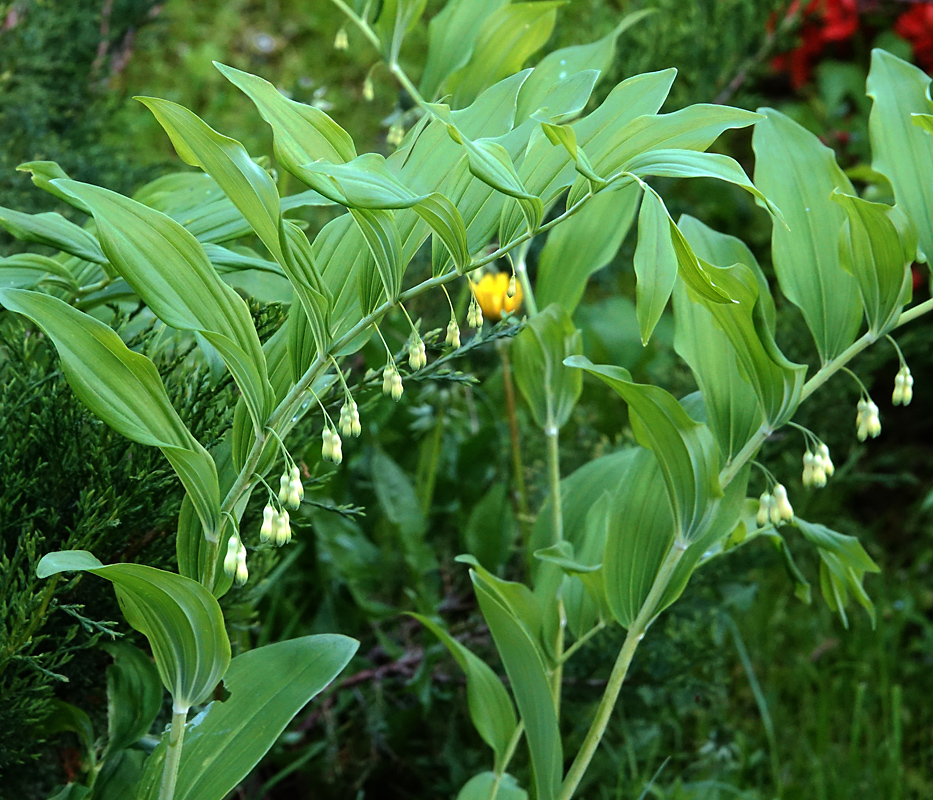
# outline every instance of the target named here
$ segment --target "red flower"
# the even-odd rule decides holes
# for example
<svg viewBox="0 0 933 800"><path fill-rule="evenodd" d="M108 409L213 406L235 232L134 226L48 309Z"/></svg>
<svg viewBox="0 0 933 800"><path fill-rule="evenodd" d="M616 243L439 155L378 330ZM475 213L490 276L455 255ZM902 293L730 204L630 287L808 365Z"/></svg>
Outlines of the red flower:
<svg viewBox="0 0 933 800"><path fill-rule="evenodd" d="M894 25L895 32L911 44L917 61L927 72L933 71L933 2L921 2L914 5L897 19Z"/></svg>
<svg viewBox="0 0 933 800"><path fill-rule="evenodd" d="M772 65L776 70L789 72L793 89L799 89L809 81L814 63L823 52L827 45L847 41L858 31L859 18L856 0L811 0L802 13L801 44L792 51L778 56L772 61ZM788 15L799 13L799 2L793 2L788 10Z"/></svg>

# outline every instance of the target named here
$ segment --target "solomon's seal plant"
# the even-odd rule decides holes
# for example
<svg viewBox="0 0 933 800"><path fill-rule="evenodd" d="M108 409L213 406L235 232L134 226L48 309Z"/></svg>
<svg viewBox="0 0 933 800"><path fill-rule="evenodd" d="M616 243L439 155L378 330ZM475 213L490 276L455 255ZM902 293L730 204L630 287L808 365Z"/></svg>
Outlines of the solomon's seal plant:
<svg viewBox="0 0 933 800"><path fill-rule="evenodd" d="M289 512L303 503L302 473L285 445L299 420L320 411L322 457L340 465L343 437L359 437L363 425L341 367L406 300L460 283L471 297L465 323L474 328L525 305L530 315L511 347L515 382L546 442L549 493L528 542L528 583L503 580L470 554L462 556L510 685L433 620L424 619L465 670L472 722L492 751L491 768L468 781L460 797L528 796L507 769L520 743L528 748L537 800L568 800L576 794L605 731L636 650L653 619L677 599L700 565L758 537L800 536L820 553L822 593L843 619L849 595L874 614L861 579L877 567L856 540L795 516L784 485L768 472L756 514L751 464L774 431L790 423L799 405L865 348L930 309L930 301L910 309L910 263L933 250L928 77L885 52L876 51L868 83L874 168L894 186L895 206L863 200L817 138L779 112L700 104L661 115L675 70L636 75L620 83L591 111L590 97L632 15L600 41L557 51L522 70L552 32L559 3L452 1L430 23L430 44L419 84L398 61L406 36L422 15L424 0L355 4L334 0L414 104L390 124L391 156L358 152L352 136L322 110L290 100L261 77L216 64L272 128L276 163L308 188L284 198L266 164L182 106L157 98L139 98L165 130L181 160L201 171L165 176L130 197L71 179L51 161L29 164L35 182L88 218L84 227L55 214L31 215L4 210L0 223L21 239L55 247L59 256L12 256L0 268L11 272L0 305L29 319L55 344L72 390L92 412L128 439L160 449L187 491L177 526L178 574L135 564L103 564L85 550L48 553L38 573L85 572L113 583L128 622L148 638L162 686L172 694L172 722L152 754L129 775L142 799L222 800L262 757L292 717L345 667L358 645L339 635L312 636L265 646L233 658L217 597L248 582L248 550L291 540ZM676 349L695 375L700 392L678 399L660 387L636 382L624 368L588 361L572 316L590 274L611 258L636 216L636 316L642 342L649 342L670 300L674 307ZM129 348L107 323L109 303L136 298L165 326L223 364L240 392L232 429L222 442L205 448L178 417L152 361ZM674 220L652 181L656 178L716 178L749 192L773 221L773 264L782 293L803 314L821 365L813 374L784 356L776 341L776 307L764 273L746 245L687 215ZM562 477L558 439L581 394L584 375L596 377L626 406L635 444ZM563 667L599 630L614 624L627 631L608 681L577 752L565 752L560 730ZM287 322L262 342L243 299L224 278L245 269L288 283L291 299ZM387 345L381 391L398 402L409 375L427 367L426 343L410 320L406 368ZM727 129L753 128L754 182L733 158L706 151ZM311 240L288 213L308 205L341 211ZM816 437L804 460L806 482L819 486L833 469ZM858 439L880 434L879 411L866 394L859 404ZM269 494L258 530L240 523L255 490ZM461 347L460 320L449 295L445 346ZM530 243L546 236L534 282L525 265ZM413 274L408 265L423 246L430 251L430 277ZM912 382L902 370L895 397L909 403ZM507 257L511 272L472 276ZM326 409L344 398L337 425ZM348 47L347 30L340 28L334 46ZM221 680L230 698L211 701ZM254 235L258 250L232 244Z"/></svg>

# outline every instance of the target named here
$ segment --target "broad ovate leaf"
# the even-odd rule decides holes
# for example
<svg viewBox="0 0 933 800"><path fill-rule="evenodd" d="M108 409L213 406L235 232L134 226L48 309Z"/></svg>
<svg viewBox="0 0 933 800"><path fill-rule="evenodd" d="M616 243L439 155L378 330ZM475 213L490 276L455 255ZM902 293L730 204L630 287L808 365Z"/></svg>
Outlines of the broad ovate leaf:
<svg viewBox="0 0 933 800"><path fill-rule="evenodd" d="M0 227L4 228L15 238L24 242L45 245L97 264L106 265L107 261L96 239L87 231L54 212L30 214L0 207Z"/></svg>
<svg viewBox="0 0 933 800"><path fill-rule="evenodd" d="M224 677L224 687L229 694L224 702L214 701L186 724L174 800L223 800L250 772L276 741L290 721L346 667L358 647L358 642L342 635L322 634L284 641L251 650L233 659ZM166 733L147 762L139 792L139 800L156 800L167 747Z"/></svg>
<svg viewBox="0 0 933 800"><path fill-rule="evenodd" d="M220 354L246 401L256 429L261 431L274 400L260 341L245 301L221 280L197 239L181 225L162 213L110 190L69 180L58 179L54 183L65 192L80 199L94 216L101 245L109 261L157 317L172 327L200 332Z"/></svg>
<svg viewBox="0 0 933 800"><path fill-rule="evenodd" d="M550 37L556 21L557 8L563 3L549 0L540 0L536 2L520 2L508 4L496 10L483 20L476 41L473 53L467 64L449 79L449 85L453 91L453 102L456 107L462 107L470 103L486 88L521 69L527 59L544 45Z"/></svg>
<svg viewBox="0 0 933 800"><path fill-rule="evenodd" d="M909 301L912 288L910 266L916 254L916 240L912 229L907 232L908 242L904 242L892 217L896 208L836 192L832 198L845 208L846 220L840 235L840 264L857 279L870 333L877 337L888 332L895 326L905 303Z"/></svg>
<svg viewBox="0 0 933 800"><path fill-rule="evenodd" d="M562 745L557 716L542 652L527 624L518 610L500 590L501 584L494 583L482 570L471 570L470 574L476 595L511 684L518 710L525 727L525 736L530 752L537 797L541 800L555 800L562 775Z"/></svg>
<svg viewBox="0 0 933 800"><path fill-rule="evenodd" d="M280 199L274 181L267 171L253 161L241 143L217 132L192 112L178 104L157 98L139 97L140 101L151 111L168 134L179 157L187 164L200 168L214 179L229 199L245 218L262 242L280 264L283 259L279 243Z"/></svg>
<svg viewBox="0 0 933 800"><path fill-rule="evenodd" d="M664 481L673 513L675 533L687 543L701 534L722 492L718 481L719 465L718 447L708 428L692 419L674 397L660 387L635 383L628 372L620 367L595 365L583 356L573 356L565 360L567 366L583 369L599 378L620 395L629 406L633 430L639 443L651 450L657 459Z"/></svg>
<svg viewBox="0 0 933 800"><path fill-rule="evenodd" d="M855 340L861 319L858 287L854 278L843 269L839 256L839 234L845 220L844 209L830 198L835 190L854 195L851 183L836 163L833 153L812 134L780 112L766 108L760 110L766 117L755 126L753 145L756 155L755 184L782 210L787 227L775 223L772 236L772 254L777 277L785 296L800 309L811 332L819 354L824 362L838 355Z"/></svg>
<svg viewBox="0 0 933 800"><path fill-rule="evenodd" d="M771 320L773 305L765 278L752 254L739 240L716 232L691 217L685 216L680 221L681 228L696 252L718 264L733 264L724 267L706 266L716 283L735 300L729 304L713 303L687 288L684 295L692 302L705 308L716 327L726 338L743 377L750 385L761 409L759 422L764 421L772 428L781 427L792 415L798 406L807 367L789 361L776 346ZM708 318L693 309L692 316L699 327L693 332L685 327L679 336L684 352L710 350L719 334L711 329ZM712 406L707 398L707 410L722 430L723 414L736 413L738 418L748 414L749 407L732 405L742 394L739 389L729 401L729 392L723 398L732 408L728 411L721 405ZM721 380L731 383L727 372L719 374L706 369L699 383L711 386ZM721 359L723 354L695 353L693 362ZM692 343L683 343L686 338L693 338ZM747 431L746 422L738 426ZM685 303L679 308L687 313ZM709 336L705 343L699 336Z"/></svg>
<svg viewBox="0 0 933 800"><path fill-rule="evenodd" d="M872 168L890 180L897 205L905 212L917 229L920 250L925 260L933 255L933 183L928 179L929 167L933 160L933 135L916 124L918 114L931 113L930 88L931 78L926 72L881 49L873 49L866 91L873 103L869 119L869 132L872 155Z"/></svg>
<svg viewBox="0 0 933 800"><path fill-rule="evenodd" d="M115 564L105 566L86 550L51 552L42 558L37 567L37 577L44 578L61 572L76 571L89 572L113 583L122 610L129 624L148 638L162 682L171 694L176 711L185 712L192 706L207 701L224 675L230 662L231 651L220 608L215 598L199 583L176 574L137 564Z"/></svg>

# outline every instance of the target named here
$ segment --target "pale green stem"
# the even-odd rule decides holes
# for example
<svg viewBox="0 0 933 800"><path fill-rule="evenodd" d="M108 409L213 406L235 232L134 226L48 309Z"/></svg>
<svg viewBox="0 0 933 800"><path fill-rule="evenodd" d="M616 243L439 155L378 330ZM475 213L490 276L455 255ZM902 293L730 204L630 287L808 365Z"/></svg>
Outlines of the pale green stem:
<svg viewBox="0 0 933 800"><path fill-rule="evenodd" d="M550 415L545 430L548 447L548 462L549 484L553 529L551 543L556 544L563 541L563 523L560 478L559 441L558 427L551 422ZM562 579L558 579L557 589L558 593L557 600L558 628L556 640L554 645L556 665L551 675L551 684L553 701L558 718L560 714L562 682L565 621L565 611L560 589Z"/></svg>
<svg viewBox="0 0 933 800"><path fill-rule="evenodd" d="M676 567L686 550L687 544L677 539L668 553L637 616L628 631L591 725L559 792L557 800L571 800L597 749L610 719L635 651L652 619L674 573Z"/></svg>
<svg viewBox="0 0 933 800"><path fill-rule="evenodd" d="M524 731L524 723L519 721L508 744L501 763L497 767L495 771L495 779L491 787L488 800L496 800L496 798L501 781L506 771Z"/></svg>
<svg viewBox="0 0 933 800"><path fill-rule="evenodd" d="M173 800L182 750L187 710L176 710L174 708L169 733L168 745L163 766L162 778L159 796L159 800Z"/></svg>
<svg viewBox="0 0 933 800"><path fill-rule="evenodd" d="M579 638L575 640L573 644L565 651L560 659L561 663L565 663L594 636L606 627L606 623L601 620Z"/></svg>

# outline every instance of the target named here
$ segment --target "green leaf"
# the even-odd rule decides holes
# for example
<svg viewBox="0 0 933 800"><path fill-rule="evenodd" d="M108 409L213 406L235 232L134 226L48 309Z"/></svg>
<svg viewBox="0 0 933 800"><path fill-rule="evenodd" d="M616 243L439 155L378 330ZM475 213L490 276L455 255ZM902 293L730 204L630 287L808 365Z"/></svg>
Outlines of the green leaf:
<svg viewBox="0 0 933 800"><path fill-rule="evenodd" d="M516 199L525 217L528 230L536 230L540 225L544 215L543 204L539 198L527 192L520 179L507 150L499 143L486 139L469 140L451 129L453 137L465 147L470 171L478 179L502 193Z"/></svg>
<svg viewBox="0 0 933 800"><path fill-rule="evenodd" d="M90 757L93 753L95 739L93 725L89 716L85 711L71 704L56 698L52 698L50 712L37 726L41 736L46 738L59 733L68 732L75 734L85 755Z"/></svg>
<svg viewBox="0 0 933 800"><path fill-rule="evenodd" d="M444 84L449 76L469 61L480 33L482 22L508 2L508 0L451 0L431 19L428 29L428 46L425 64L419 88L422 95L431 100L441 95Z"/></svg>
<svg viewBox="0 0 933 800"><path fill-rule="evenodd" d="M607 533L606 510L617 486L627 473L628 464L639 449L631 448L598 458L584 465L561 481L561 497L564 537L573 547L575 560L582 565L595 566L603 564ZM562 592L568 627L576 637L589 630L603 611L598 598L594 602L592 586L586 587L582 581L564 582ZM553 540L549 499L539 511L528 547L535 551ZM539 568L534 575L536 592L544 590L547 577ZM601 570L598 579L604 579ZM605 599L605 588L601 596Z"/></svg>
<svg viewBox="0 0 933 800"><path fill-rule="evenodd" d="M830 199L836 189L847 194L854 194L851 183L836 163L833 153L812 134L779 112L767 108L759 110L767 117L757 124L753 136L753 146L756 156L755 183L783 212L788 228L775 224L772 236L772 253L775 270L782 290L789 300L801 309L823 363L839 354L855 340L861 319L857 282L841 267L839 257L839 233L845 220L844 208Z"/></svg>
<svg viewBox="0 0 933 800"><path fill-rule="evenodd" d="M904 304L909 300L912 288L910 267L916 252L916 238L912 234L910 246L905 246L891 217L894 208L836 192L832 198L843 206L847 217L840 235L840 265L856 278L870 332L877 337L889 332L896 324Z"/></svg>
<svg viewBox="0 0 933 800"><path fill-rule="evenodd" d="M452 202L441 193L435 191L418 202L413 209L431 228L435 235L435 241L439 240L449 254L458 273L464 273L471 261L471 257L466 228L460 212ZM435 276L443 273L436 268L432 270Z"/></svg>
<svg viewBox="0 0 933 800"><path fill-rule="evenodd" d="M754 196L781 225L785 224L781 212L751 181L740 164L730 157L721 154L678 149L660 149L643 153L632 158L624 167L624 170L640 177L651 176L678 178L715 178L731 183L744 189Z"/></svg>
<svg viewBox="0 0 933 800"><path fill-rule="evenodd" d="M246 303L236 292L221 281L196 238L168 216L112 191L70 180L56 180L56 186L82 200L94 216L101 245L109 261L157 317L174 328L199 332L218 350L245 399L257 431L262 429L274 403L261 344Z"/></svg>
<svg viewBox="0 0 933 800"><path fill-rule="evenodd" d="M512 513L505 482L497 482L477 501L471 510L465 526L463 535L466 551L475 557L481 565L491 572L495 572L507 561L517 533L517 528Z"/></svg>
<svg viewBox="0 0 933 800"><path fill-rule="evenodd" d="M61 358L64 375L78 398L96 415L122 435L141 444L159 447L179 476L194 503L206 534L216 536L220 523L218 478L213 460L187 429L172 406L156 368L149 359L131 351L109 327L61 301L47 295L23 290L0 290L0 301L6 308L29 317L52 339Z"/></svg>
<svg viewBox="0 0 933 800"><path fill-rule="evenodd" d="M560 127L572 133L574 129L566 124L579 115L588 102L600 74L598 70L590 69L569 74L562 70L563 77L550 86L542 99L546 104L537 109L532 116L543 124L546 133L548 127ZM523 89L537 73L537 69L523 85ZM516 111L516 119L522 119Z"/></svg>
<svg viewBox="0 0 933 800"><path fill-rule="evenodd" d="M625 463L618 477L614 491L609 496L605 522L607 531L603 564L606 598L613 617L627 629L638 615L664 559L674 542L677 529L670 502L664 502L668 492L656 458L648 450L638 448Z"/></svg>
<svg viewBox="0 0 933 800"><path fill-rule="evenodd" d="M719 445L724 461L730 461L759 428L763 420L763 413L752 385L743 375L730 339L716 322L712 312L704 303L693 301L685 287L678 285L674 291L675 350L689 365L701 391L708 414L708 424Z"/></svg>
<svg viewBox="0 0 933 800"><path fill-rule="evenodd" d="M560 733L549 682L541 651L528 628L491 581L479 571L471 570L470 574L480 606L506 670L525 730L530 753L537 799L542 800L554 800L560 784L563 759Z"/></svg>
<svg viewBox="0 0 933 800"><path fill-rule="evenodd" d="M105 566L86 550L51 552L42 558L37 567L37 577L44 578L65 571L87 571L112 582L125 617L131 626L145 635L149 641L160 677L172 696L175 709L186 711L192 706L207 701L224 675L230 662L230 645L224 627L223 616L215 598L199 583L176 574L137 564L116 564Z"/></svg>
<svg viewBox="0 0 933 800"><path fill-rule="evenodd" d="M494 11L485 18L479 30L472 56L466 65L449 78L449 86L453 92L454 106L462 107L470 103L486 88L521 69L527 59L542 47L550 37L556 21L556 9L564 3L560 1L539 0L539 2L521 2L508 4Z"/></svg>
<svg viewBox="0 0 933 800"><path fill-rule="evenodd" d="M850 591L869 616L874 627L875 621L875 611L873 603L862 585L866 573L877 573L881 570L866 552L857 538L838 533L821 524L811 523L795 516L794 524L808 541L817 548L821 561L821 587L828 606L840 615L844 625L848 628L848 621L845 609Z"/></svg>
<svg viewBox="0 0 933 800"><path fill-rule="evenodd" d="M713 303L687 289L683 298L706 309L705 315L695 308L687 311L687 302L678 304L678 313L688 313L696 327L686 320L677 320L679 348L693 356L687 362L706 364L701 386L710 388L718 383L721 402L712 403L704 390L708 413L722 433L732 424L723 419L735 412L740 435L729 437L731 444L723 448L723 452L733 456L733 446L741 447L752 423L748 402L740 399L744 392L735 386L734 368L720 362L735 359L742 378L749 383L760 408L757 425L763 420L772 428L778 428L790 419L798 406L806 373L806 366L790 362L781 352L774 341L773 306L766 280L751 252L739 240L716 232L691 217L681 218L681 225L691 244L706 257L720 264L733 262L733 266L721 268L706 265L717 285L725 290L736 301L730 304ZM729 341L721 344L723 336Z"/></svg>
<svg viewBox="0 0 933 800"><path fill-rule="evenodd" d="M677 70L668 70L636 76L617 85L602 104L590 114L575 123L573 127L578 147L590 152L590 148L602 149L613 132L624 127L642 115L653 115L664 103ZM544 135L531 144L519 167L519 175L523 184L530 193L543 198L546 204L553 202L561 192L572 184L577 174L574 163L566 150L554 147ZM503 230L512 230L517 226L510 218L521 214L517 205L510 205L503 214Z"/></svg>
<svg viewBox="0 0 933 800"><path fill-rule="evenodd" d="M18 165L16 169L19 172L29 172L34 185L48 192L60 200L86 213L90 213L80 200L67 194L55 185L53 181L59 178L69 179L69 176L56 161L33 161Z"/></svg>
<svg viewBox="0 0 933 800"><path fill-rule="evenodd" d="M503 774L499 780L498 787L493 795L493 791L497 781L497 775L493 772L483 772L470 779L463 787L458 794L456 800L527 800L528 796L527 792L521 788L514 777L507 773Z"/></svg>
<svg viewBox="0 0 933 800"><path fill-rule="evenodd" d="M329 195L346 207L369 209L388 209L409 208L423 199L405 185L387 168L385 158L377 153L366 153L345 164L327 162L322 160L306 164L297 169L298 175L303 181L305 175L314 175L332 182Z"/></svg>
<svg viewBox="0 0 933 800"><path fill-rule="evenodd" d="M426 4L426 0L382 0L373 27L383 45L383 54L388 64L396 61L405 35L416 25L422 14Z"/></svg>
<svg viewBox="0 0 933 800"><path fill-rule="evenodd" d="M612 261L630 229L637 206L639 193L637 185L631 184L616 191L606 191L591 199L581 211L551 231L539 256L535 292L536 299L542 308L557 302L571 315L582 298L589 277Z"/></svg>
<svg viewBox="0 0 933 800"><path fill-rule="evenodd" d="M426 617L412 612L411 616L418 620L436 636L449 651L466 676L468 706L471 720L479 735L494 750L496 770L505 768L504 758L517 725L517 721L513 704L502 682L491 668L447 632L443 627Z"/></svg>
<svg viewBox="0 0 933 800"><path fill-rule="evenodd" d="M343 670L358 648L358 642L345 636L324 634L279 642L246 652L232 660L224 678L224 686L230 696L223 702L214 701L186 725L174 800L223 800L250 772L275 742L293 717ZM167 744L167 733L148 760L139 793L139 800L156 800Z"/></svg>
<svg viewBox="0 0 933 800"><path fill-rule="evenodd" d="M635 294L640 303L636 308L643 345L647 342L663 312L679 274L685 284L700 296L715 303L733 303L733 299L724 289L716 284L707 265L700 262L689 243L671 217L659 195L647 184L639 182L644 194L641 212L649 214L644 225L645 243L636 247L636 274L639 281ZM671 256L677 269L672 273ZM639 216L639 231L641 235L643 225Z"/></svg>
<svg viewBox="0 0 933 800"><path fill-rule="evenodd" d="M548 54L538 63L529 79L524 84L520 93L516 116L519 121L523 121L544 105L547 93L555 83L579 72L594 70L601 74L605 74L611 66L615 52L616 41L622 33L645 17L654 13L654 9L643 9L625 15L613 31L595 42L558 49Z"/></svg>
<svg viewBox="0 0 933 800"><path fill-rule="evenodd" d="M930 76L920 69L878 48L872 50L871 65L867 81L867 93L873 102L869 120L869 133L872 155L872 167L891 181L897 206L901 207L917 228L920 250L925 260L933 257L933 186L928 178L929 165L933 162L933 137L917 124L917 114L929 114L931 109L930 94Z"/></svg>
<svg viewBox="0 0 933 800"><path fill-rule="evenodd" d="M162 699L162 687L157 668L147 655L137 648L127 643L109 643L102 646L114 658L114 662L107 670L108 726L107 754L129 747L147 734L161 709Z"/></svg>
<svg viewBox="0 0 933 800"><path fill-rule="evenodd" d="M288 99L270 83L260 77L214 62L216 68L254 103L265 121L272 127L274 135L273 150L277 161L287 170L303 180L309 178L309 185L325 194L330 188L327 181L310 173L298 174L304 166L320 160L336 164L348 163L357 157L355 147L349 134L320 109Z"/></svg>
<svg viewBox="0 0 933 800"><path fill-rule="evenodd" d="M584 369L602 380L619 394L630 407L632 427L638 442L653 451L661 469L674 517L675 532L688 542L703 530L717 498L721 497L722 491L718 481L719 463L717 446L708 428L690 418L675 398L659 387L634 383L627 371L619 367L594 365L583 356L572 356L564 361L567 366Z"/></svg>
<svg viewBox="0 0 933 800"><path fill-rule="evenodd" d="M201 582L208 572L210 555L214 556L214 582L210 592L219 599L233 586L233 576L228 576L222 567L227 547L212 548L204 535L203 530L190 496L186 494L180 507L176 532L176 555L178 562L179 573L185 577ZM214 451L215 458L221 451L222 445ZM247 422L248 430L252 432L252 426ZM264 465L260 461L260 468Z"/></svg>
<svg viewBox="0 0 933 800"><path fill-rule="evenodd" d="M654 190L646 185L638 220L638 237L634 258L634 267L637 279L636 292L636 310L643 346L647 343L667 304L677 278L678 260L671 237L671 222L664 204Z"/></svg>
<svg viewBox="0 0 933 800"><path fill-rule="evenodd" d="M281 215L279 195L272 177L250 158L242 144L215 131L192 112L178 104L156 98L137 97L149 109L168 134L178 155L185 163L202 169L215 180L227 197L245 218L262 242L280 264L283 260L279 240L279 226Z"/></svg>
<svg viewBox="0 0 933 800"><path fill-rule="evenodd" d="M0 206L0 227L4 228L15 238L21 241L48 246L93 263L104 265L108 262L97 241L89 232L69 221L57 213L50 212L37 214L27 214Z"/></svg>
<svg viewBox="0 0 933 800"><path fill-rule="evenodd" d="M386 159L387 166L397 174L401 182L421 196L439 192L457 204L466 226L469 251L483 247L494 233L503 198L492 189L469 175L463 149L450 138L446 124L426 116L425 121L407 143ZM371 255L362 234L349 215L343 215L325 226L312 245L315 259L322 267L322 274L334 298L333 319L336 336L349 330L363 316L359 302L360 284L368 280L378 291L379 277L371 269ZM461 133L467 137L500 136L509 132L514 118L516 96L526 73L508 78L485 92L467 109L451 112L451 118ZM398 210L395 214L406 257L414 253L431 231L415 209ZM459 164L469 183L459 194L449 190L449 183L461 175ZM509 147L517 148L525 142L508 140Z"/></svg>
<svg viewBox="0 0 933 800"><path fill-rule="evenodd" d="M381 281L381 287L377 287L372 280L360 282L360 301L364 314L369 314L379 303L384 289L386 298L392 302L397 301L401 289L406 263L403 259L401 237L392 212L387 210L372 210L351 208L350 213L363 234L372 255L375 268Z"/></svg>
<svg viewBox="0 0 933 800"><path fill-rule="evenodd" d="M578 372L564 368L564 359L582 352L581 332L575 328L567 312L560 305L552 304L528 320L512 344L512 353L516 384L528 403L537 425L553 435L567 422L582 390L582 376Z"/></svg>
<svg viewBox="0 0 933 800"><path fill-rule="evenodd" d="M19 253L0 259L0 288L19 288L30 289L45 283L65 288L71 292L76 291L78 287L74 277L64 265L52 258L32 253Z"/></svg>

